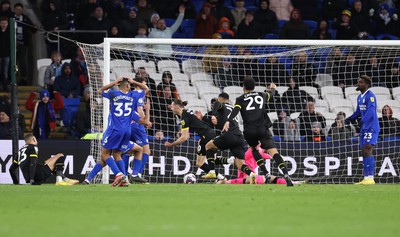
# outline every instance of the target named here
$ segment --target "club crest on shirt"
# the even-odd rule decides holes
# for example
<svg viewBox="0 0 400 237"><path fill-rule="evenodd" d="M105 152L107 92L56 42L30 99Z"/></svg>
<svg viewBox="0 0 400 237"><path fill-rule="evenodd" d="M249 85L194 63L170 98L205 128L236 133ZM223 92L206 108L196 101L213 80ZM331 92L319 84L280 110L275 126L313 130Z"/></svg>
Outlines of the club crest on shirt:
<svg viewBox="0 0 400 237"><path fill-rule="evenodd" d="M182 127L183 126L185 126L185 121L183 119L181 122Z"/></svg>
<svg viewBox="0 0 400 237"><path fill-rule="evenodd" d="M374 102L374 98L372 97L370 97L370 101L373 102Z"/></svg>

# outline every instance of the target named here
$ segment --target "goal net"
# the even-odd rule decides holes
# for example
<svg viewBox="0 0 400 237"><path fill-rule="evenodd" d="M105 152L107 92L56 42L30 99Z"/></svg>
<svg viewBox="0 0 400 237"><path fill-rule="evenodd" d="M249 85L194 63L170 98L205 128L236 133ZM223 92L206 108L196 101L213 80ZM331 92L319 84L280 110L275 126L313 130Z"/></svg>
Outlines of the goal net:
<svg viewBox="0 0 400 237"><path fill-rule="evenodd" d="M85 55L88 65L90 83L94 91L119 77L145 76L150 90L152 128L148 130L150 144L152 153L144 174L151 182L162 183L181 183L183 175L190 172L199 175L201 171L195 165L198 136L192 132L188 142L173 148L167 148L163 145L166 140L175 140L179 134L179 123L169 108L172 98L179 98L188 101L187 109L194 111L200 118L209 119L207 112L211 110L212 100L222 92L228 93L231 103L243 93L242 82L245 77L253 77L257 84L255 91L271 91L269 87L270 83L276 83L277 87L267 109L268 115L273 122L271 129L279 152L284 156L289 168L289 174L296 180L308 180L313 183L356 183L363 177L362 160L359 144L359 126L356 120L348 126L343 120L354 112L359 91L355 89L360 75L369 75L373 81L371 90L375 93L377 100L377 110L382 126L378 143L374 150L376 161L375 180L379 183L398 183L400 154L400 79L399 72L400 52L399 43L395 41L329 41L273 40L205 40L183 39L105 39L105 44L99 45L79 44ZM108 112L108 102L97 95L93 99L99 106L97 110L92 111L92 124L105 129ZM228 178L235 177L237 171L234 167L226 165L217 168L219 172L225 174ZM93 140L91 151L93 157L99 159L101 141ZM273 160L267 160L267 167L274 176L280 174ZM216 155L230 156L228 151ZM108 175L102 181L107 182Z"/></svg>

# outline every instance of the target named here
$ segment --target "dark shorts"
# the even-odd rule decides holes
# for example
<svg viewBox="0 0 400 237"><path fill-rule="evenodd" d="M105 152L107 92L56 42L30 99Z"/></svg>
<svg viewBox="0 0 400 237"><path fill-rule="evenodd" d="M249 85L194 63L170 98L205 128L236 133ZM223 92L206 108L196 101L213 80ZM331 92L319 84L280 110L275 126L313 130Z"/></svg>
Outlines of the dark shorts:
<svg viewBox="0 0 400 237"><path fill-rule="evenodd" d="M267 150L272 148L276 148L276 146L271 133L268 128L264 127L262 128L254 128L246 129L244 132L244 136L247 142L251 147L255 147L259 144L261 144L261 148L265 149Z"/></svg>
<svg viewBox="0 0 400 237"><path fill-rule="evenodd" d="M214 138L214 144L219 148L217 149L224 150L228 149L231 151L232 155L240 159L244 159L245 158L246 146L244 140L244 138L242 134L234 134L227 132L221 135Z"/></svg>
<svg viewBox="0 0 400 237"><path fill-rule="evenodd" d="M51 176L52 172L50 168L46 164L42 165L43 164L37 164L35 175L34 179L35 183L41 184L42 183L48 178Z"/></svg>
<svg viewBox="0 0 400 237"><path fill-rule="evenodd" d="M202 156L206 156L206 149L205 147L207 143L215 137L215 134L213 133L209 133L211 134L207 134L201 137L197 150L197 155Z"/></svg>

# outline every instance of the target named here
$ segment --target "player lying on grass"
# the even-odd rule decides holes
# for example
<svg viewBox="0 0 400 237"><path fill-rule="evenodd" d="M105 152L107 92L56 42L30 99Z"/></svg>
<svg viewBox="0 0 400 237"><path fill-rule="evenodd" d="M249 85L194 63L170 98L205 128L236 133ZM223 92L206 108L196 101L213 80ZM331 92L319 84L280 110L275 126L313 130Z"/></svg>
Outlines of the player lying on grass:
<svg viewBox="0 0 400 237"><path fill-rule="evenodd" d="M25 179L26 183L29 183L33 185L40 185L48 178L53 174L57 175L56 176L56 185L65 186L74 185L80 182L77 180L66 178L63 173L64 165L65 158L63 154L59 153L44 161L44 164L38 163L38 149L37 145L38 143L36 137L32 134L27 134L25 137L26 144L19 150L19 155L17 159L13 159L13 163L10 168L9 171L14 184L19 184L18 173L18 167L20 168Z"/></svg>
<svg viewBox="0 0 400 237"><path fill-rule="evenodd" d="M216 184L251 184L254 182L251 177L242 171L238 170L237 178L228 180L224 179L225 180L218 180ZM287 184L285 179L283 178L271 175L268 176L258 175L255 178L255 184ZM254 158L251 147L245 152L245 162L253 172L257 167L257 163ZM230 158L226 158L222 157L223 158L217 158L215 161L216 164L233 164L234 159ZM257 149L259 153L263 159L271 159L271 156L264 152L266 151L258 146ZM294 181L292 180L293 184L299 184L304 182Z"/></svg>

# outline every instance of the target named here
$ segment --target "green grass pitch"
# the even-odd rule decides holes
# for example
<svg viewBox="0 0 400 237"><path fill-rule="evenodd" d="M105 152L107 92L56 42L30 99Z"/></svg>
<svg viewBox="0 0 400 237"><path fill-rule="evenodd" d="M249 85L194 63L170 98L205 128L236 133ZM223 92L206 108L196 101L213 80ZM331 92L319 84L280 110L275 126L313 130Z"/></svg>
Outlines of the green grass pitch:
<svg viewBox="0 0 400 237"><path fill-rule="evenodd" d="M75 237L86 236L190 236L220 237L227 236L289 236L293 237L304 236L349 236L353 237L358 236L400 236L400 185L357 186L353 185L305 185L288 188L282 185L222 185L200 184L189 185L181 184L152 184L148 185L132 185L126 188L113 188L108 185L101 185L61 187L53 185L32 186L26 185L0 185L0 237L29 236L70 236Z"/></svg>

